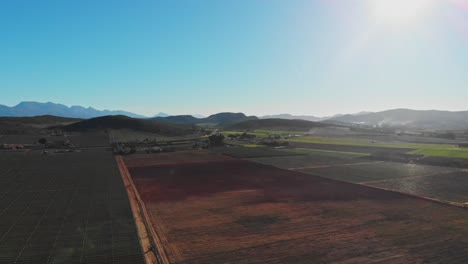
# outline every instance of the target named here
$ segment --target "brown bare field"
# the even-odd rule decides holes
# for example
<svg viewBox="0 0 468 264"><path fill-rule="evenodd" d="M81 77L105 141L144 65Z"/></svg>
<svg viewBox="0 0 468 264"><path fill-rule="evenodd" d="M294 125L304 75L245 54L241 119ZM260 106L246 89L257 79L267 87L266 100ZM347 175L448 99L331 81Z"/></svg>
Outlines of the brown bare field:
<svg viewBox="0 0 468 264"><path fill-rule="evenodd" d="M182 159L179 155L197 156L201 152L166 154L159 166L155 160L162 156L147 156L138 162L139 156L126 157L133 180L148 211L154 228L164 245L164 250L171 263L398 263L467 263L468 256L468 210L365 186L337 181L242 160L218 158L205 161L206 155L194 162Z"/></svg>
<svg viewBox="0 0 468 264"><path fill-rule="evenodd" d="M177 164L179 163L204 162L220 160L233 160L233 158L219 154L204 150L199 151L181 151L166 153L144 154L138 154L127 156L125 160L127 167L151 166L164 165Z"/></svg>

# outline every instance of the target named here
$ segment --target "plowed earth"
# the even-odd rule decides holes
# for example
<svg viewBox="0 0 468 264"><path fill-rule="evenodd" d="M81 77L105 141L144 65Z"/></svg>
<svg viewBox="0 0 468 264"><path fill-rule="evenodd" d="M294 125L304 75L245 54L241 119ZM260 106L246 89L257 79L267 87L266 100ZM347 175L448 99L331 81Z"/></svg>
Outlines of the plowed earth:
<svg viewBox="0 0 468 264"><path fill-rule="evenodd" d="M468 210L356 184L342 182L246 161L213 156L208 159L203 154L194 160L183 158L179 155L196 157L198 152L184 154L174 153L168 154L158 162L159 156L147 156L138 161L138 156L128 156L127 163L130 173L151 217L152 224L164 244L164 249L172 263L393 263L468 263Z"/></svg>

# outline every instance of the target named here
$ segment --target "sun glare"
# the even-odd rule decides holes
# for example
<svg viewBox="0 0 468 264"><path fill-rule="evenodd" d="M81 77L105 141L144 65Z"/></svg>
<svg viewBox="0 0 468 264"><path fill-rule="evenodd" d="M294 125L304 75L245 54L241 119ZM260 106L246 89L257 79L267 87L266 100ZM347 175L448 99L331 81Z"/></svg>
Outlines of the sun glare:
<svg viewBox="0 0 468 264"><path fill-rule="evenodd" d="M372 15L375 20L381 23L389 24L394 25L402 25L415 22L423 18L429 14L434 7L435 3L435 0L369 0Z"/></svg>

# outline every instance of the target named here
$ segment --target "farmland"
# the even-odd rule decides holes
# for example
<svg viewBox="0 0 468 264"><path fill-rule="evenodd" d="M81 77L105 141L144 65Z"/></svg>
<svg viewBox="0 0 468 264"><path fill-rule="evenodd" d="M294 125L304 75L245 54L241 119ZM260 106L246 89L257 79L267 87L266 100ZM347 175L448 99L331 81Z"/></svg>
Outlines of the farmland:
<svg viewBox="0 0 468 264"><path fill-rule="evenodd" d="M305 154L285 150L281 150L263 147L259 147L241 147L219 148L213 149L213 152L220 153L229 156L239 158L246 158L263 157L286 156L299 156Z"/></svg>
<svg viewBox="0 0 468 264"><path fill-rule="evenodd" d="M11 152L0 152L0 263L143 263L143 258L125 190L111 153L103 150L89 150L85 152L55 155L41 155L39 151Z"/></svg>
<svg viewBox="0 0 468 264"><path fill-rule="evenodd" d="M306 155L294 156L254 158L250 161L227 157L223 155L204 151L165 153L160 160L158 154L148 156L134 155L124 158L131 176L151 218L152 225L163 245L162 254L166 255L170 263L372 263L376 262L391 263L464 263L468 256L468 250L463 245L468 243L468 210L362 185L343 182L289 170L285 170L257 163L260 160L274 159L275 163L282 159L297 160L295 165L305 164L318 156L315 152L308 160ZM354 157L342 157L340 162L360 161ZM425 173L434 168L428 167L418 168L418 172Z"/></svg>
<svg viewBox="0 0 468 264"><path fill-rule="evenodd" d="M312 150L309 155L299 156L275 157L265 157L251 158L249 160L259 163L274 166L280 168L319 176L331 179L375 187L433 199L444 202L462 205L466 204L468 200L465 194L468 193L468 187L465 183L468 178L468 174L463 168L425 165L412 163L404 163L383 161L370 159L369 156L362 156L337 152L322 152Z"/></svg>
<svg viewBox="0 0 468 264"><path fill-rule="evenodd" d="M379 151L383 149L388 149L385 151L398 151L395 149L413 154L420 154L428 156L462 158L468 158L468 148L460 148L455 145L451 144L410 143L406 142L377 142L373 140L346 138L317 137L315 136L303 136L305 137L300 137L288 139L295 147L304 147L322 149L328 149L332 150L337 149L344 151L346 151L354 148L356 152L371 153L374 151Z"/></svg>
<svg viewBox="0 0 468 264"><path fill-rule="evenodd" d="M396 142L374 142L362 139L309 137L303 132L255 130L242 136L238 132L226 131L225 146L216 147L209 144L208 133L176 134L161 134L158 126L150 125L148 130L123 129L112 120L110 129L99 129L99 123L88 125L82 130L49 131L45 134L0 136L0 141L34 145L24 149L3 149L0 153L0 262L15 263L140 263L156 257L162 263L455 263L465 263L468 256L468 215L466 208L468 197L466 162L460 158L414 155L424 151L460 150L451 145ZM134 151L124 152L125 156L112 157L110 143L135 145ZM38 145L40 137L52 142L69 141L69 145Z"/></svg>

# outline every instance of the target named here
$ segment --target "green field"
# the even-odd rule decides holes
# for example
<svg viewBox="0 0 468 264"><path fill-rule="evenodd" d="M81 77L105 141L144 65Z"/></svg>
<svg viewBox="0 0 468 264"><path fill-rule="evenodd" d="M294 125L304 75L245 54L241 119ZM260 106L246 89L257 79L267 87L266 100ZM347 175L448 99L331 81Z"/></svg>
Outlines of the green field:
<svg viewBox="0 0 468 264"><path fill-rule="evenodd" d="M365 153L349 152L336 151L324 150L313 149L303 148L296 148L292 149L287 149L288 152L293 152L301 154L315 155L334 157L355 158L366 156L369 155Z"/></svg>
<svg viewBox="0 0 468 264"><path fill-rule="evenodd" d="M409 152L409 154L417 154L427 156L443 157L464 158L468 158L468 149L464 148L452 147L453 148L439 149L420 149L413 151Z"/></svg>
<svg viewBox="0 0 468 264"><path fill-rule="evenodd" d="M326 144L357 146L377 147L392 148L410 148L415 150L408 153L410 154L418 154L428 156L450 157L457 158L468 158L468 148L460 148L456 145L444 144L427 144L405 143L397 143L377 142L373 142L369 140L356 139L342 138L331 138L321 137L303 136L305 137L300 137L288 139L289 142L307 143Z"/></svg>
<svg viewBox="0 0 468 264"><path fill-rule="evenodd" d="M266 130L255 130L251 132L247 132L247 134L254 135L255 135L259 138L266 138L270 135L268 134L278 134L284 136L294 135L298 135L303 136L305 132L293 131L284 131ZM223 131L220 133L226 136L234 134L241 134L245 132L243 131Z"/></svg>

